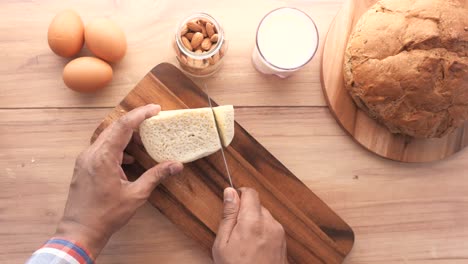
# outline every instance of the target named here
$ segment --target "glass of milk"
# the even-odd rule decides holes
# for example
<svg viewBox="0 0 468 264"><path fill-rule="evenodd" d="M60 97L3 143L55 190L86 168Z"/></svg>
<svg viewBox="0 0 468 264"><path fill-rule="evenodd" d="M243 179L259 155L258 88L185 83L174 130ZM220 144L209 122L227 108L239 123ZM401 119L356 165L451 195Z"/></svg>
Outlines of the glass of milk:
<svg viewBox="0 0 468 264"><path fill-rule="evenodd" d="M295 8L283 7L269 12L261 21L258 27L256 37L256 45L253 51L252 57L252 61L256 69L260 72L266 74L274 74L284 79L307 64L314 56L317 50L319 41L318 30L312 18L302 11Z"/></svg>

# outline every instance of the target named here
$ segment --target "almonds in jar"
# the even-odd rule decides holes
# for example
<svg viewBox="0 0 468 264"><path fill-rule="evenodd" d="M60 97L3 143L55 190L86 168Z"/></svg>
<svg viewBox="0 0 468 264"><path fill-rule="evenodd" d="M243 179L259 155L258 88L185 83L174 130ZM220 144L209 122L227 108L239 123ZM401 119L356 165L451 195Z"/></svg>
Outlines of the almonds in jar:
<svg viewBox="0 0 468 264"><path fill-rule="evenodd" d="M221 67L227 46L227 42L225 38L223 29L217 21L210 15L203 13L196 13L184 19L177 29L175 37L175 43L176 55L181 68L190 75L197 77L203 77L212 75Z"/></svg>

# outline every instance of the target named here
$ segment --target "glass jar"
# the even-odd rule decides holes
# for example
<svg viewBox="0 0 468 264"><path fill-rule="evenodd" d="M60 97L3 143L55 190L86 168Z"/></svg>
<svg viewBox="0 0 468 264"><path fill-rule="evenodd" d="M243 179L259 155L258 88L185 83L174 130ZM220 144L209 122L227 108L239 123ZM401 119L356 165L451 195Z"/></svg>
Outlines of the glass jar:
<svg viewBox="0 0 468 264"><path fill-rule="evenodd" d="M222 65L227 48L227 43L223 29L217 21L211 16L205 13L196 13L186 18L178 25L175 36L174 47L176 52L176 56L182 70L189 75L196 77L205 77L210 76L217 72ZM203 35L202 43L197 45L201 38L200 35ZM194 40L195 34L197 38Z"/></svg>

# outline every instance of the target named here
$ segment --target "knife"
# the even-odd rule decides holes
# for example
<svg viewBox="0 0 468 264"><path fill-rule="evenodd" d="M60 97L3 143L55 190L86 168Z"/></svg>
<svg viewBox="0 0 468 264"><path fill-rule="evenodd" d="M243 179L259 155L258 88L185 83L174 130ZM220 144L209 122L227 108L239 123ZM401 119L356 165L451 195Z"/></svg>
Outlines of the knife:
<svg viewBox="0 0 468 264"><path fill-rule="evenodd" d="M225 164L226 174L228 178L230 184L233 189L234 187L234 185L233 185L231 176L227 162L224 151L224 147L221 140L220 131L219 125L217 120L212 106L211 99L208 94L207 91L207 86L205 83L205 91L207 95L208 100L210 109L211 109L215 122L218 138L221 147L221 151L224 163Z"/></svg>

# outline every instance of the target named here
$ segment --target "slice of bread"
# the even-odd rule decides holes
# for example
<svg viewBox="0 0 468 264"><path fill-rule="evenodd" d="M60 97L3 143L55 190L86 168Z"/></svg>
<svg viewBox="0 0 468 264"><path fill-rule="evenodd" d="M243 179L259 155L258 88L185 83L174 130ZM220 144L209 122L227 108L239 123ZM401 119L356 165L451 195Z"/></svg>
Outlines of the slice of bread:
<svg viewBox="0 0 468 264"><path fill-rule="evenodd" d="M140 136L147 152L155 161L160 162L171 160L186 163L205 157L219 150L221 146L217 130L213 112L210 108L201 108L197 109L184 109L178 110L162 111L157 115L146 120L141 124L139 130ZM234 132L234 115L232 105L231 108L222 106L213 108L218 112L222 119L219 123L224 135L228 135L223 141L231 143Z"/></svg>
<svg viewBox="0 0 468 264"><path fill-rule="evenodd" d="M213 110L218 127L218 129L223 146L226 147L230 144L233 139L234 135L234 109L232 105L225 105L223 106L213 107Z"/></svg>

